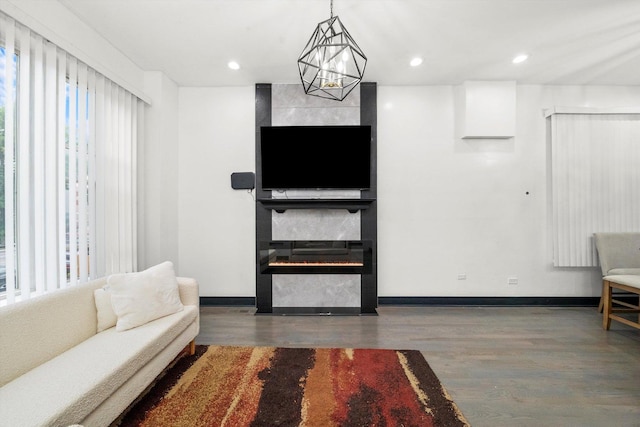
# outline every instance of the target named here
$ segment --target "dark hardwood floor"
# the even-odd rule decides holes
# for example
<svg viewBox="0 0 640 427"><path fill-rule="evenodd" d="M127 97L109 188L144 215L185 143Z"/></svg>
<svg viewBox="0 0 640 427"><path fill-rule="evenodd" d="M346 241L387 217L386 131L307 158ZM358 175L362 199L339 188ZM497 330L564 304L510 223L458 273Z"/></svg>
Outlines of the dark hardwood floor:
<svg viewBox="0 0 640 427"><path fill-rule="evenodd" d="M286 316L254 315L254 307L201 307L201 331L195 342L200 344L301 347L337 347L415 349L420 350L473 427L492 426L555 426L640 426L640 331L613 321L610 331L602 330L601 316L595 308L499 307L435 307L383 306L378 309L379 316Z"/></svg>

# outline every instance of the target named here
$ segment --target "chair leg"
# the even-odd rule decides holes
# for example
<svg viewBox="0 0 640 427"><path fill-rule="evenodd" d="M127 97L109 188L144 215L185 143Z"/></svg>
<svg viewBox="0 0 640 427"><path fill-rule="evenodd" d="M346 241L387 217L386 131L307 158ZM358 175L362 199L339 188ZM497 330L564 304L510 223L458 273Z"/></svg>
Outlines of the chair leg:
<svg viewBox="0 0 640 427"><path fill-rule="evenodd" d="M605 288L605 284L603 279L603 281L601 295L601 296L598 307L598 311L599 313L603 312L604 303L603 299Z"/></svg>
<svg viewBox="0 0 640 427"><path fill-rule="evenodd" d="M603 329L609 330L611 322L610 315L612 306L612 302L611 300L612 296L611 291L612 293L611 287L608 281L603 281L603 294L602 298L603 302Z"/></svg>

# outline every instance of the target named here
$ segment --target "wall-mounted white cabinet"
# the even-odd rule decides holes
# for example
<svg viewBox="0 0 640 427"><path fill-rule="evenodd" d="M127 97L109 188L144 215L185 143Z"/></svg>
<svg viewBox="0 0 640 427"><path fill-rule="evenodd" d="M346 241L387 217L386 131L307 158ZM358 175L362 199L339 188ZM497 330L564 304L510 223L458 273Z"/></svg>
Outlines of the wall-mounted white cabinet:
<svg viewBox="0 0 640 427"><path fill-rule="evenodd" d="M516 113L516 81L467 81L456 88L456 137L469 139L476 138L510 138L515 135Z"/></svg>

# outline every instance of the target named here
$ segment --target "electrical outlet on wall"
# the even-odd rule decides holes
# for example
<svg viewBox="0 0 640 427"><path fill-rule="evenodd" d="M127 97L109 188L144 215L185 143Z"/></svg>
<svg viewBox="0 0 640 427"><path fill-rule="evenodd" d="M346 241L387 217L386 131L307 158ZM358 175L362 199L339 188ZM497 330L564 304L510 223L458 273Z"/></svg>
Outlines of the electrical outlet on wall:
<svg viewBox="0 0 640 427"><path fill-rule="evenodd" d="M518 283L518 278L514 276L510 277L508 277L507 285L517 285Z"/></svg>
<svg viewBox="0 0 640 427"><path fill-rule="evenodd" d="M457 275L457 279L460 280L466 280L467 276L466 278L466 273L460 273Z"/></svg>

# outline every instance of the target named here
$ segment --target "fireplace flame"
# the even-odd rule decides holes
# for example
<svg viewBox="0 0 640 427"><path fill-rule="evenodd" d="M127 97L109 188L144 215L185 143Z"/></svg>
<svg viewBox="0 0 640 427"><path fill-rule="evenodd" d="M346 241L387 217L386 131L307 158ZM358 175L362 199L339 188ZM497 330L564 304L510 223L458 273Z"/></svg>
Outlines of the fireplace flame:
<svg viewBox="0 0 640 427"><path fill-rule="evenodd" d="M269 266L284 267L292 267L307 266L311 267L316 266L357 266L361 267L365 265L361 262L347 261L329 261L325 262L321 261L272 261L274 262L269 262Z"/></svg>

